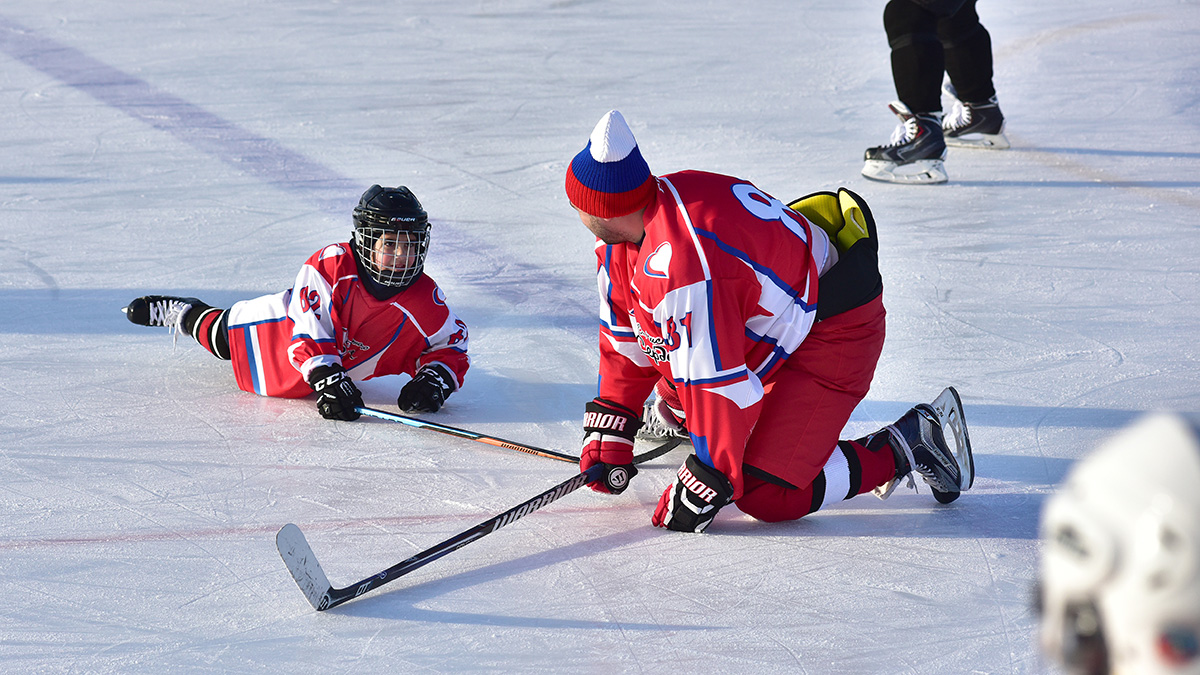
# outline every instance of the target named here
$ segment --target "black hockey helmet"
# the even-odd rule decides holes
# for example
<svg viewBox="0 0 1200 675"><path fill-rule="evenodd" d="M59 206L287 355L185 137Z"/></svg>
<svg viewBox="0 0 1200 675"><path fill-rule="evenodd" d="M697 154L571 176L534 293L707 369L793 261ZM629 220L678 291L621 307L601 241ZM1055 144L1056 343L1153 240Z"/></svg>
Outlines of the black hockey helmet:
<svg viewBox="0 0 1200 675"><path fill-rule="evenodd" d="M429 225L427 213L411 190L404 186L386 188L374 184L362 196L358 205L353 212L355 249L361 263L375 281L387 287L404 288L412 284L422 273L429 242Z"/></svg>

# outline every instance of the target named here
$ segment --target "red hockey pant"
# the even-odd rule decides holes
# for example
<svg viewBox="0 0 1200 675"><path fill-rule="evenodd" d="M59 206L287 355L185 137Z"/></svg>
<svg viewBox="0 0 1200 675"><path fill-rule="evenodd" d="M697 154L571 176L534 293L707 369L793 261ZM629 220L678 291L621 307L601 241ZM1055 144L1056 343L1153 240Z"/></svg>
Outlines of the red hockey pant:
<svg viewBox="0 0 1200 675"><path fill-rule="evenodd" d="M745 463L798 487L790 488L746 475L743 495L735 502L740 510L762 521L795 520L819 508L823 499L825 481L822 469L835 451L846 453L851 476L848 496L869 491L893 478L896 469L891 452L872 452L856 442L843 442L839 449L839 436L856 406L868 392L884 342L886 313L880 296L868 303L818 323L765 389L762 414L747 444ZM845 477L835 481L844 486Z"/></svg>

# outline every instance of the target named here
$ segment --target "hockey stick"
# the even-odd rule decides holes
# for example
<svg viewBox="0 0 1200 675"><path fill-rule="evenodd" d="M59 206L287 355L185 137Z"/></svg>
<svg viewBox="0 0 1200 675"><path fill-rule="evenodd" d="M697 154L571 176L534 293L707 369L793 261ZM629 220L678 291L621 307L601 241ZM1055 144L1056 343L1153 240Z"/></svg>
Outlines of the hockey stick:
<svg viewBox="0 0 1200 675"><path fill-rule="evenodd" d="M344 588L333 588L300 529L295 524L286 524L277 535L277 548L292 576L311 605L318 611L329 609L394 580L493 532L574 491L587 484L600 479L604 469L604 465L593 465L589 469L517 506L510 509L411 557L389 568Z"/></svg>
<svg viewBox="0 0 1200 675"><path fill-rule="evenodd" d="M578 464L580 457L536 447L434 422L430 422L367 407L360 407L355 409L363 415L396 422L417 428L427 429L458 437L478 441L493 446ZM647 452L634 456L634 463L639 464L659 457L679 445L677 440L674 444L665 443Z"/></svg>

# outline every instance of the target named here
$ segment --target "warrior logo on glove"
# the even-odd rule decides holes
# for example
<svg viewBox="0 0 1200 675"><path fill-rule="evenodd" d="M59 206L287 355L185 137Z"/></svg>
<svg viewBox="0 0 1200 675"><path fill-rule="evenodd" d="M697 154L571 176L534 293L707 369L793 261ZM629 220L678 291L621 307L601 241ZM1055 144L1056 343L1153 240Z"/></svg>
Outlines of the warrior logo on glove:
<svg viewBox="0 0 1200 675"><path fill-rule="evenodd" d="M629 482L633 475L627 467L623 466L612 466L605 475L604 480L604 484L612 494L619 494L625 490L628 486ZM636 467L632 470L636 473Z"/></svg>
<svg viewBox="0 0 1200 675"><path fill-rule="evenodd" d="M584 426L596 431L602 431L625 432L630 419L627 415L588 411L590 412L585 412Z"/></svg>
<svg viewBox="0 0 1200 675"><path fill-rule="evenodd" d="M618 494L626 489L631 478L638 473L633 463L633 451L635 435L642 425L639 415L634 411L608 400L598 398L586 404L584 420L584 444L581 450L580 468L583 472L597 463L605 466L604 479L588 484L593 490Z"/></svg>
<svg viewBox="0 0 1200 675"><path fill-rule="evenodd" d="M708 504L712 503L713 498L717 496L717 490L709 486L702 481L698 479L689 471L685 465L680 468L677 475L683 486L696 495L699 499Z"/></svg>
<svg viewBox="0 0 1200 675"><path fill-rule="evenodd" d="M721 508L730 503L733 492L732 484L718 471L702 462L693 453L679 469L674 483L664 491L652 519L655 526L683 532L703 532Z"/></svg>

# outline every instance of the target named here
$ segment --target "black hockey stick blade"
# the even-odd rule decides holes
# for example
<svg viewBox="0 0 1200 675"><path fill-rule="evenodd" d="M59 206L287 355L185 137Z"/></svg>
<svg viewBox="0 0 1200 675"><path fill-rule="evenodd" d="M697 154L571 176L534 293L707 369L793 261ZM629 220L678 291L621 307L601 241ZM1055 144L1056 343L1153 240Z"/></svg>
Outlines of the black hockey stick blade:
<svg viewBox="0 0 1200 675"><path fill-rule="evenodd" d="M598 464L562 483L512 508L376 574L344 588L333 588L300 529L295 524L286 524L276 536L278 551L292 576L310 604L318 611L323 611L358 597L417 569L493 532L574 491L587 484L601 479L605 465Z"/></svg>

